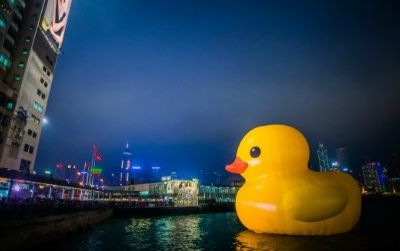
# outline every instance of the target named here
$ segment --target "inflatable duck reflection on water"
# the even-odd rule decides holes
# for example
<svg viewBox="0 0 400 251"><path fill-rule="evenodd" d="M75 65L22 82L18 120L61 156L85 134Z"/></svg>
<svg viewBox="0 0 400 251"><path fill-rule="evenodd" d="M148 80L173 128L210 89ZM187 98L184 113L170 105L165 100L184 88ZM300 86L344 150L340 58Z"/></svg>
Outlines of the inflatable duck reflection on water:
<svg viewBox="0 0 400 251"><path fill-rule="evenodd" d="M298 235L327 235L347 232L355 227L359 219L361 208L361 192L357 183L350 175L337 172L315 172L308 169L309 153L309 146L303 135L297 130L291 127L283 125L269 125L254 128L245 135L238 148L236 158L232 164L226 166L227 171L240 174L244 177L245 183L238 192L236 199L236 211L241 222L249 229L258 233L268 233Z"/></svg>

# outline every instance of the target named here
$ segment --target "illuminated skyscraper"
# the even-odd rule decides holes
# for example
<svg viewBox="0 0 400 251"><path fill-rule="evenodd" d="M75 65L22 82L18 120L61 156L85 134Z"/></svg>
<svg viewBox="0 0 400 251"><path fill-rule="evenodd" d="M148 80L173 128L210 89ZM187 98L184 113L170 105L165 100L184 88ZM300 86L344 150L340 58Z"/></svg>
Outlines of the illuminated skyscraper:
<svg viewBox="0 0 400 251"><path fill-rule="evenodd" d="M325 148L323 144L319 144L317 151L318 158L319 162L320 171L323 172L331 171L330 169L330 165L329 165L327 149Z"/></svg>
<svg viewBox="0 0 400 251"><path fill-rule="evenodd" d="M129 145L127 142L126 147L122 154L123 154L123 158L121 162L120 173L120 185L128 185L130 184L131 176L130 178L131 164L131 153L129 149Z"/></svg>
<svg viewBox="0 0 400 251"><path fill-rule="evenodd" d="M27 172L33 171L43 123L58 56L60 51L65 31L70 8L71 0L37 0L33 1L15 0L2 0L0 4L0 167Z"/></svg>
<svg viewBox="0 0 400 251"><path fill-rule="evenodd" d="M348 162L346 154L346 148L342 147L336 150L337 154L337 161L341 172L352 173L352 171L348 164Z"/></svg>
<svg viewBox="0 0 400 251"><path fill-rule="evenodd" d="M367 192L374 193L380 193L385 191L385 175L384 170L382 166L379 162L371 162L366 164L362 167L363 179L365 188Z"/></svg>

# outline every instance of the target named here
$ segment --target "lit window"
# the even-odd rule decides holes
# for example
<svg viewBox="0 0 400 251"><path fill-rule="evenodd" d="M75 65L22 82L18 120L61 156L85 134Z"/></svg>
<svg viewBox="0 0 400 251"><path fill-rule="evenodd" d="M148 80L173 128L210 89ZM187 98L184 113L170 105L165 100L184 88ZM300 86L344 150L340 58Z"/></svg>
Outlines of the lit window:
<svg viewBox="0 0 400 251"><path fill-rule="evenodd" d="M4 20L0 17L0 28L3 29L4 28L6 24Z"/></svg>
<svg viewBox="0 0 400 251"><path fill-rule="evenodd" d="M16 74L15 76L14 74L14 80L16 81L20 81L21 79L20 75Z"/></svg>
<svg viewBox="0 0 400 251"><path fill-rule="evenodd" d="M21 51L21 54L24 55L28 55L28 51L29 50L25 49Z"/></svg>
<svg viewBox="0 0 400 251"><path fill-rule="evenodd" d="M0 65L2 65L6 68L9 68L11 66L11 62L9 58L3 54L1 52L0 54Z"/></svg>
<svg viewBox="0 0 400 251"><path fill-rule="evenodd" d="M11 101L10 100L7 104L6 109L10 111L13 109L14 105L15 104Z"/></svg>
<svg viewBox="0 0 400 251"><path fill-rule="evenodd" d="M19 62L18 67L20 68L24 68L25 65L24 62Z"/></svg>
<svg viewBox="0 0 400 251"><path fill-rule="evenodd" d="M37 102L35 100L32 106L34 109L41 113L43 112L43 106L42 106Z"/></svg>
<svg viewBox="0 0 400 251"><path fill-rule="evenodd" d="M36 117L36 116L32 114L31 116L31 120L35 123L39 125L40 123L40 119Z"/></svg>
<svg viewBox="0 0 400 251"><path fill-rule="evenodd" d="M26 37L25 40L25 42L29 43L30 41L31 43L31 38L30 37Z"/></svg>

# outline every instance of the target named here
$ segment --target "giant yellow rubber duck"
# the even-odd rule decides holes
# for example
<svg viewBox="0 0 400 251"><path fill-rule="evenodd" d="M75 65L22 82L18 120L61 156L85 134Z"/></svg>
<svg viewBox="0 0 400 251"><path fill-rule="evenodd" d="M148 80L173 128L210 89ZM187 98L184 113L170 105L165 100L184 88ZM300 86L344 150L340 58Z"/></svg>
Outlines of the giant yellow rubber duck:
<svg viewBox="0 0 400 251"><path fill-rule="evenodd" d="M309 146L304 136L297 130L291 127L283 125L268 125L255 128L246 134L239 145L236 158L232 164L226 166L227 171L240 174L244 177L245 182L238 192L236 199L236 212L241 222L249 229L258 233L269 233L299 235L327 235L347 232L355 227L359 219L361 208L361 191L356 181L348 174L336 172L316 172L308 169L309 153Z"/></svg>

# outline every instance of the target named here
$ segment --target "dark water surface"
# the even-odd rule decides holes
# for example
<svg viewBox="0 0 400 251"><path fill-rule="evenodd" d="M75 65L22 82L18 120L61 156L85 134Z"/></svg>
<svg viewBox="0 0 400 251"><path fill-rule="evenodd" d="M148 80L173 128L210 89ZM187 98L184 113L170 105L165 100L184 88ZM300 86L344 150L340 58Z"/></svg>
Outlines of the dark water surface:
<svg viewBox="0 0 400 251"><path fill-rule="evenodd" d="M379 220L373 224L360 223L357 229L349 233L340 235L311 237L256 234L248 231L243 227L237 218L235 213L216 213L214 214L206 214L175 216L169 216L145 218L115 218L98 225L93 229L65 239L54 244L53 250L173 250L400 250L396 244L400 242L400 231L396 224L390 225L380 225Z"/></svg>

